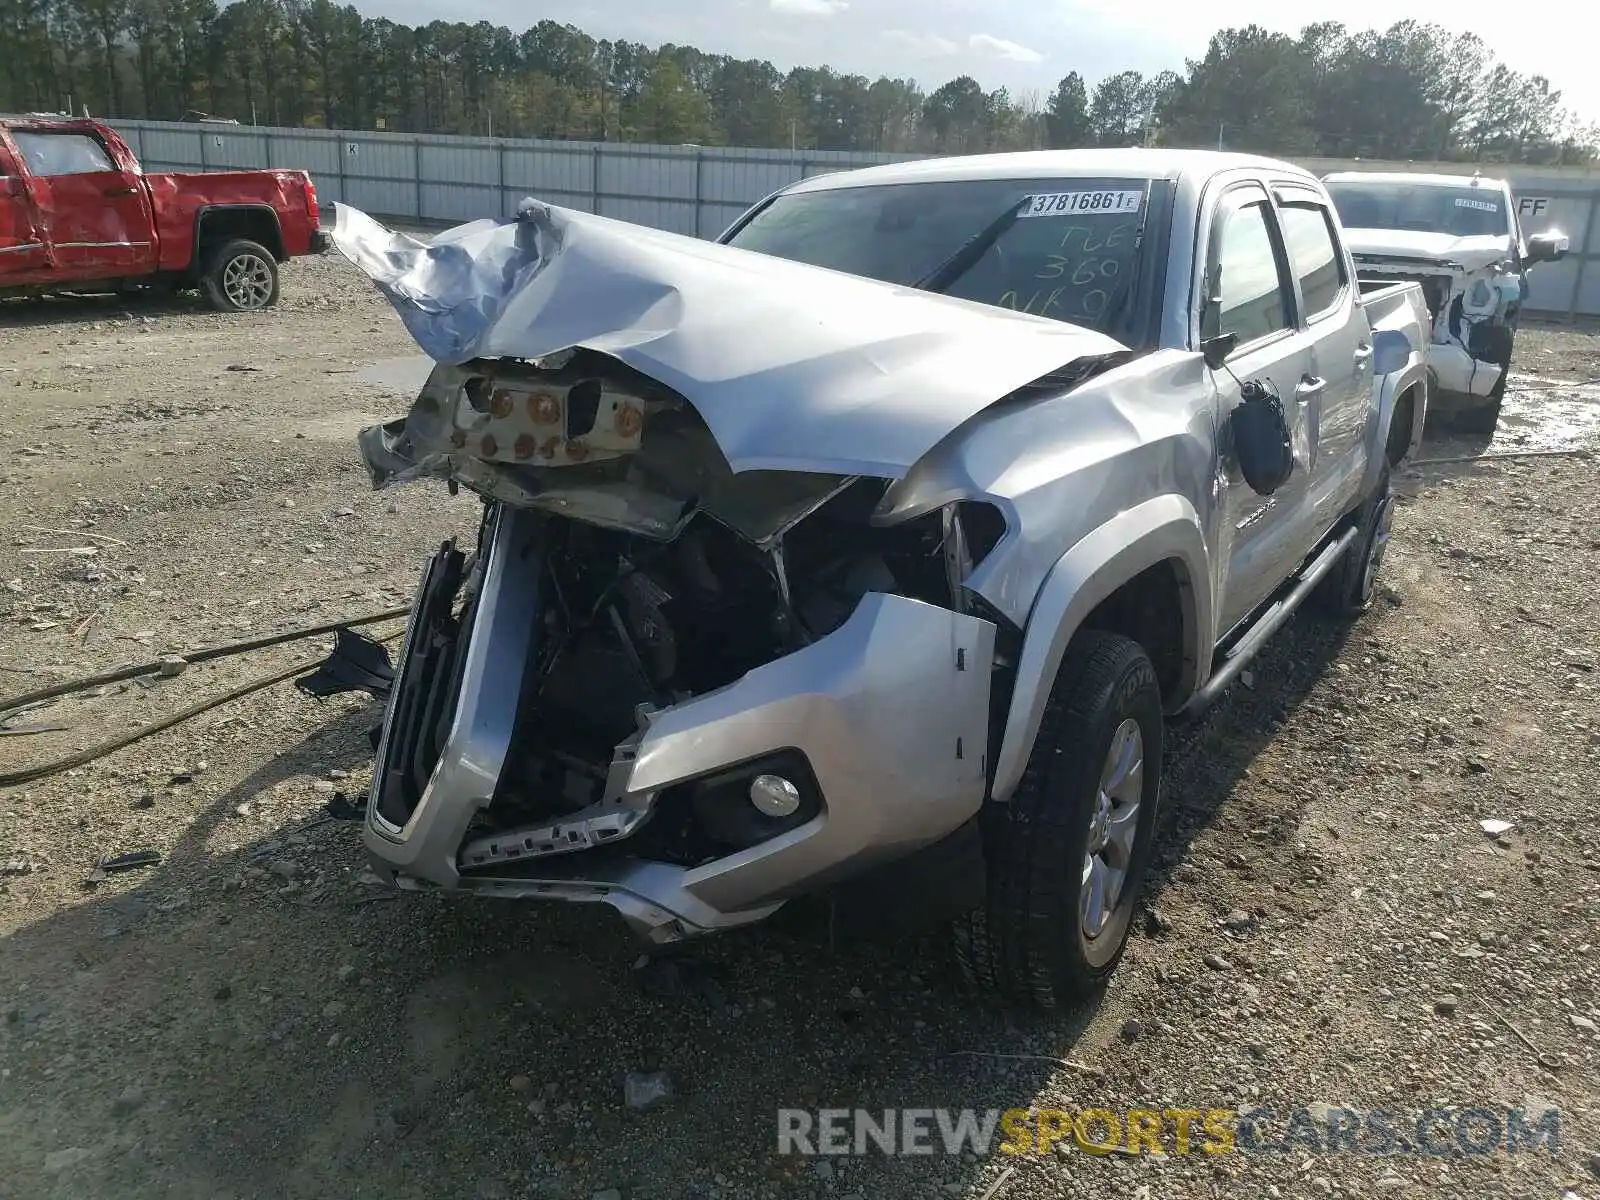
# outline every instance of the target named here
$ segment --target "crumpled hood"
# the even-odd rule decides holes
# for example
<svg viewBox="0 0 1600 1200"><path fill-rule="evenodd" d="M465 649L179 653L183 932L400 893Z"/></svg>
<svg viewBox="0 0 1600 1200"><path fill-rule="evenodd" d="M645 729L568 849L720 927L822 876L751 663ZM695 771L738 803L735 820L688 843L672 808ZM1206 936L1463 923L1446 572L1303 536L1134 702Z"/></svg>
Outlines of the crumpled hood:
<svg viewBox="0 0 1600 1200"><path fill-rule="evenodd" d="M1064 323L925 293L527 200L516 220L481 220L449 230L426 242L388 230L360 211L338 203L332 241L388 295L422 350L442 364L481 358L538 358L577 347L607 354L678 392L695 407L735 472L770 469L898 477L955 427L1014 390L1080 360L1128 353L1106 335Z"/></svg>
<svg viewBox="0 0 1600 1200"><path fill-rule="evenodd" d="M1364 256L1424 259L1442 263L1452 263L1466 270L1479 270L1505 258L1510 254L1510 235L1488 235L1458 237L1445 233L1419 231L1352 228L1345 231L1348 244L1355 255Z"/></svg>

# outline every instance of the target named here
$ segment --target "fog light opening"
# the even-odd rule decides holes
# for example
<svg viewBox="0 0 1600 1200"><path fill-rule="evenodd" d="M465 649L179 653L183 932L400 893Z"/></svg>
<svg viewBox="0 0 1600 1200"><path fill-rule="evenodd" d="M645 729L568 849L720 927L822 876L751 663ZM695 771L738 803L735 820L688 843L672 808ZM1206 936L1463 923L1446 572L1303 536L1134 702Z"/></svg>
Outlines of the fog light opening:
<svg viewBox="0 0 1600 1200"><path fill-rule="evenodd" d="M801 792L797 785L782 776L761 773L751 781L748 792L750 802L758 811L767 816L777 818L789 817L797 811L801 803Z"/></svg>

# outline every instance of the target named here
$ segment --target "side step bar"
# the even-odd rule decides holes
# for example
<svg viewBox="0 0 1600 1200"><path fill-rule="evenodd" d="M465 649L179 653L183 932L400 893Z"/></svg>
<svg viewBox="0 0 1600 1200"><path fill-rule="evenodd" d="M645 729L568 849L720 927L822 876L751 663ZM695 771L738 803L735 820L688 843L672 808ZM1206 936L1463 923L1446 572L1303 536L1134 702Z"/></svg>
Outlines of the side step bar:
<svg viewBox="0 0 1600 1200"><path fill-rule="evenodd" d="M1359 526L1351 526L1325 548L1302 571L1290 590L1270 604L1214 664L1212 675L1190 701L1169 720L1176 725L1191 722L1204 714L1266 643L1304 602L1354 544L1361 532Z"/></svg>

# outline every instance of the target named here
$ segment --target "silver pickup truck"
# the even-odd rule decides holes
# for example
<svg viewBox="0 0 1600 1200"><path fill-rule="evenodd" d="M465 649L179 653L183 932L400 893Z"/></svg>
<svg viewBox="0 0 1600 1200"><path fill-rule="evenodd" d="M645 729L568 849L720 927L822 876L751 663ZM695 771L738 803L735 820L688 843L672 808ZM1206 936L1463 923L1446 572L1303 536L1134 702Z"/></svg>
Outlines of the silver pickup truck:
<svg viewBox="0 0 1600 1200"><path fill-rule="evenodd" d="M475 547L441 546L424 571L388 702L364 836L374 867L399 885L502 897L607 903L655 943L747 925L794 901L822 899L847 921L947 920L968 977L1005 1000L1045 1007L1072 1003L1118 962L1153 841L1166 721L1199 714L1303 600L1348 617L1368 605L1391 521L1390 469L1418 443L1427 403L1428 314L1414 283L1362 296L1329 197L1315 177L1278 161L1212 153L1139 150L1030 153L906 163L805 180L756 205L715 244L527 201L515 220L475 222L421 243L341 206L333 241L388 294L434 366L407 417L363 432L361 447L376 486L430 476L479 492L486 504Z"/></svg>

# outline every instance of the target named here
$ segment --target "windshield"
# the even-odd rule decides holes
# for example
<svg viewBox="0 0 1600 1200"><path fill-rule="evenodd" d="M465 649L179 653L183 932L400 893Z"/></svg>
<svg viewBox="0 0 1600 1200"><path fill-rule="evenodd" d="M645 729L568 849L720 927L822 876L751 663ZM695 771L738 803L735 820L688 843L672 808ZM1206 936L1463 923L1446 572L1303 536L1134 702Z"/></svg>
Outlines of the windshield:
<svg viewBox="0 0 1600 1200"><path fill-rule="evenodd" d="M1165 225L1171 187L1163 181L1081 178L1066 180L970 180L839 188L779 196L726 238L729 245L907 286L935 278L934 291L1093 328L1137 348L1151 339L1147 297L1156 294L1156 265L1161 256L1150 244L1140 248L1142 228L1147 242ZM951 259L974 239L986 234L993 242L970 262Z"/></svg>
<svg viewBox="0 0 1600 1200"><path fill-rule="evenodd" d="M1335 182L1327 185L1344 227L1443 233L1458 237L1489 235L1504 236L1510 232L1505 194L1495 187L1447 187L1390 183Z"/></svg>

